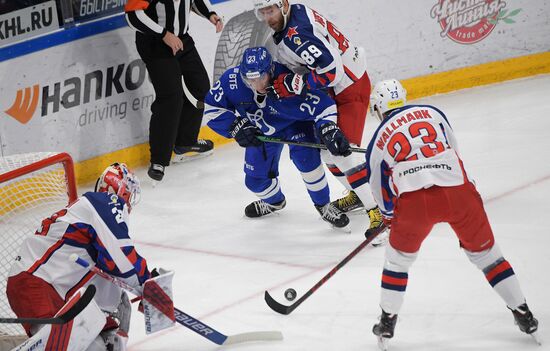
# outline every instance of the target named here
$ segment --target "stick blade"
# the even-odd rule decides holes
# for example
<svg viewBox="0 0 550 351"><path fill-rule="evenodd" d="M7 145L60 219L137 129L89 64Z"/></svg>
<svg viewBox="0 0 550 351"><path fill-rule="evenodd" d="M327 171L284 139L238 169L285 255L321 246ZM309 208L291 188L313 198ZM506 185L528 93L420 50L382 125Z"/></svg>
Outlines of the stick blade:
<svg viewBox="0 0 550 351"><path fill-rule="evenodd" d="M55 318L60 320L62 324L69 322L73 319L81 312L86 308L93 298L95 296L96 290L95 286L91 284L86 289L84 293L78 300L78 301L65 312L60 315L55 317Z"/></svg>
<svg viewBox="0 0 550 351"><path fill-rule="evenodd" d="M232 335L228 336L226 340L224 341L222 345L230 345L248 342L276 341L280 341L284 339L282 332L278 331L259 331L257 332L251 332L239 334Z"/></svg>
<svg viewBox="0 0 550 351"><path fill-rule="evenodd" d="M294 305L288 306L281 304L272 298L268 291L265 291L264 299L269 307L274 311L281 314L286 315L290 314L290 313L295 309L291 307Z"/></svg>

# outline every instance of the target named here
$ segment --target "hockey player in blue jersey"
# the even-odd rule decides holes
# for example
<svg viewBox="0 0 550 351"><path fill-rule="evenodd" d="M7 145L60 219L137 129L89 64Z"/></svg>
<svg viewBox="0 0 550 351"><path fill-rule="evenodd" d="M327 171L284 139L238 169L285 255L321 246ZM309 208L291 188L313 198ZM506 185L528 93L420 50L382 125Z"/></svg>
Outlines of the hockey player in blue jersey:
<svg viewBox="0 0 550 351"><path fill-rule="evenodd" d="M260 198L245 207L245 216L250 217L260 217L282 209L287 204L278 179L278 167L283 145L272 143L263 143L256 137L262 135L300 142L315 142L315 128L322 130L323 138L332 153L349 155L349 144L336 126L335 121L337 113L334 101L323 92L310 93L303 97L296 97L282 101L267 97L266 90L273 75L288 70L283 66L273 62L267 48L246 48L241 64L227 70L213 86L205 99L205 119L210 127L219 134L231 138L235 138L239 145L246 148L244 169L246 187ZM329 189L318 149L289 145L290 157L301 174L309 194L317 210L324 220L336 227L345 227L349 222L348 217L330 203Z"/></svg>

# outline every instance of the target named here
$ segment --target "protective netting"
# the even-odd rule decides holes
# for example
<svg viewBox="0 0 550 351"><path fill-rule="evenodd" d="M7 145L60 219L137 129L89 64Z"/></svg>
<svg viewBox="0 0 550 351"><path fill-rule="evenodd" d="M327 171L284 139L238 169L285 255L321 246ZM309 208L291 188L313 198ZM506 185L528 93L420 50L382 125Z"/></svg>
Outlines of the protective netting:
<svg viewBox="0 0 550 351"><path fill-rule="evenodd" d="M40 225L42 220L68 204L69 200L67 181L74 183L74 179L67 178L63 164L58 157L59 153L31 153L0 157L0 317L15 317L9 305L5 292L7 279L11 265L16 256L20 246L26 236L33 235ZM0 335L19 335L24 334L23 328L17 324L0 324ZM72 160L69 165L72 169ZM69 176L73 176L71 171Z"/></svg>

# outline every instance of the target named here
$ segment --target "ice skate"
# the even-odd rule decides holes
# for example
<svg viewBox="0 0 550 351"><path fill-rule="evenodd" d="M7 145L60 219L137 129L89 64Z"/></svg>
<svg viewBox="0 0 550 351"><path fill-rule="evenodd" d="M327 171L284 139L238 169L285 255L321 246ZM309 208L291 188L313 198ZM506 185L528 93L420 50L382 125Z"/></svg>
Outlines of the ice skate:
<svg viewBox="0 0 550 351"><path fill-rule="evenodd" d="M282 209L286 206L286 201L284 198L282 201L274 204L270 204L261 200L254 201L245 208L245 215L250 218L255 218L264 216L275 212Z"/></svg>
<svg viewBox="0 0 550 351"><path fill-rule="evenodd" d="M380 350L387 351L388 349L388 341L393 337L394 333L395 326L397 321L397 314L392 314L394 315L389 314L382 310L382 313L380 317L380 321L374 325L372 330L374 334L378 337L378 346Z"/></svg>
<svg viewBox="0 0 550 351"><path fill-rule="evenodd" d="M336 200L331 203L342 212L346 213L351 212L357 212L364 207L362 202L354 191L350 190L345 196Z"/></svg>
<svg viewBox="0 0 550 351"><path fill-rule="evenodd" d="M152 186L156 187L157 183L163 180L165 167L159 164L151 164L149 168L147 173L150 178Z"/></svg>
<svg viewBox="0 0 550 351"><path fill-rule="evenodd" d="M541 342L537 335L538 325L538 321L533 315L526 303L524 303L514 310L512 310L513 315L515 320L515 324L519 326L519 330L529 335L534 339L537 344L541 345Z"/></svg>
<svg viewBox="0 0 550 351"><path fill-rule="evenodd" d="M382 215L378 207L375 207L368 210L367 209L367 213L369 217L370 223L369 229L381 227L386 227L383 221ZM372 240L371 245L374 247L383 246L388 242L389 238L389 230L385 229L379 235Z"/></svg>
<svg viewBox="0 0 550 351"><path fill-rule="evenodd" d="M348 225L350 221L346 214L341 211L331 203L329 203L323 206L315 206L320 215L323 220L329 223L334 227L339 228L344 228Z"/></svg>
<svg viewBox="0 0 550 351"><path fill-rule="evenodd" d="M189 146L174 146L174 155L172 159L172 163L183 163L188 161L203 158L212 155L214 146L213 142L210 140L202 139L198 139L196 144Z"/></svg>

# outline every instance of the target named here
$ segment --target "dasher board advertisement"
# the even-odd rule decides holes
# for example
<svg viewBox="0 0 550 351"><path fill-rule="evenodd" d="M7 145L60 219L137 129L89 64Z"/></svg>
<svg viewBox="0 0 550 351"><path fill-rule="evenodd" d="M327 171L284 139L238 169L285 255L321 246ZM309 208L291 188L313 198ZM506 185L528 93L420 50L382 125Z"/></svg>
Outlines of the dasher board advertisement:
<svg viewBox="0 0 550 351"><path fill-rule="evenodd" d="M2 81L0 88L0 144L3 155L47 150L69 152L77 162L142 143L147 141L151 105L154 100L154 92L145 67L135 49L133 31L125 28L58 46L10 60L0 64L0 74Z"/></svg>
<svg viewBox="0 0 550 351"><path fill-rule="evenodd" d="M50 1L40 4L11 12L6 14L0 15L0 47L32 37L53 31L59 28L59 24L57 14L57 10L55 1Z"/></svg>

